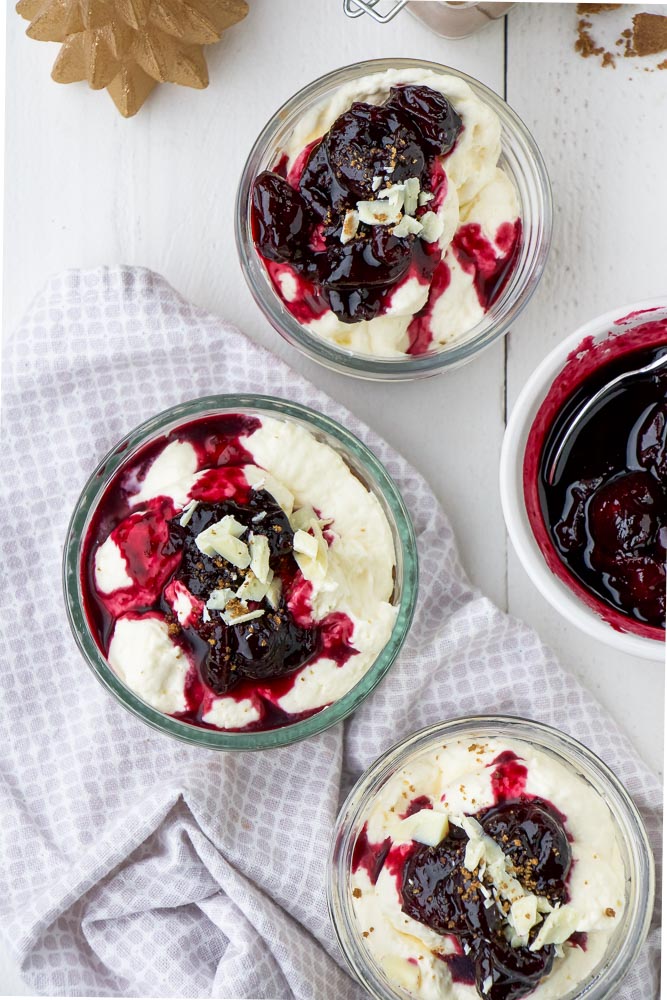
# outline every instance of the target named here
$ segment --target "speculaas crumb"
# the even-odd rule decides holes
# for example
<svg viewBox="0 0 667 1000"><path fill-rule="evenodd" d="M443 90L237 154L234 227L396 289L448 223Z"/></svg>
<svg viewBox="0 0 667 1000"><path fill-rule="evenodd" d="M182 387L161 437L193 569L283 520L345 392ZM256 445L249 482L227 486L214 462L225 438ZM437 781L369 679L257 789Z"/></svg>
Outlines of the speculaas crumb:
<svg viewBox="0 0 667 1000"><path fill-rule="evenodd" d="M592 25L590 21L583 18L578 21L578 31L577 38L575 42L575 50L584 58L588 58L594 56L602 55L605 51L603 47L597 45L589 30Z"/></svg>
<svg viewBox="0 0 667 1000"><path fill-rule="evenodd" d="M644 12L633 15L633 45L636 52L639 56L645 56L667 51L667 16Z"/></svg>
<svg viewBox="0 0 667 1000"><path fill-rule="evenodd" d="M596 14L601 12L620 8L622 4L616 4L594 3L590 4L584 3L577 3L577 12L580 14Z"/></svg>

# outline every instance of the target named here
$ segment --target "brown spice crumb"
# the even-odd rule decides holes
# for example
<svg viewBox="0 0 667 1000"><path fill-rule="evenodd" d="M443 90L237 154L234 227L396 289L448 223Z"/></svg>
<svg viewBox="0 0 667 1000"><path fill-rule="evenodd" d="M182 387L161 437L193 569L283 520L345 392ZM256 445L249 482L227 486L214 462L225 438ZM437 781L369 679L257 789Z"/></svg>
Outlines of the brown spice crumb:
<svg viewBox="0 0 667 1000"><path fill-rule="evenodd" d="M352 894L355 899L361 898L362 894L362 890L360 888L356 887L354 887Z"/></svg>
<svg viewBox="0 0 667 1000"><path fill-rule="evenodd" d="M666 70L667 68L667 59L665 59L656 66L656 69L661 70Z"/></svg>
<svg viewBox="0 0 667 1000"><path fill-rule="evenodd" d="M611 66L613 69L616 66L615 59L612 53L606 51L603 56L602 61L602 67L606 67Z"/></svg>
<svg viewBox="0 0 667 1000"><path fill-rule="evenodd" d="M633 46L632 37L633 36L632 29L628 28L621 32L621 36L616 44L620 46L624 46L624 50L623 54L624 58L628 58L637 55L637 54Z"/></svg>
<svg viewBox="0 0 667 1000"><path fill-rule="evenodd" d="M621 4L591 3L577 3L577 12L580 14L596 14L603 11L617 9L621 7Z"/></svg>
<svg viewBox="0 0 667 1000"><path fill-rule="evenodd" d="M604 912L605 916L606 916L610 918L615 918L616 914L614 909L610 907L607 907Z"/></svg>
<svg viewBox="0 0 667 1000"><path fill-rule="evenodd" d="M239 617L243 614L247 613L248 608L244 602L237 598L234 598L227 603L225 610L233 619Z"/></svg>
<svg viewBox="0 0 667 1000"><path fill-rule="evenodd" d="M655 54L667 50L667 16L652 13L643 12L633 15L633 43L636 53L640 56Z"/></svg>
<svg viewBox="0 0 667 1000"><path fill-rule="evenodd" d="M605 51L602 46L597 45L593 37L588 29L593 26L591 22L583 18L578 21L577 32L577 38L575 42L575 50L584 58L588 58L594 56L602 55Z"/></svg>

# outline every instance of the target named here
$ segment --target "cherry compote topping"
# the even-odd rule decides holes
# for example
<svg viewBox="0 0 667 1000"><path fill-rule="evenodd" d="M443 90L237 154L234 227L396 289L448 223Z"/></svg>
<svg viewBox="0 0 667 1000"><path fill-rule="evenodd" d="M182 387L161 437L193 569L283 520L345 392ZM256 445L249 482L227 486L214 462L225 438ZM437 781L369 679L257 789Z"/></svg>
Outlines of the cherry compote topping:
<svg viewBox="0 0 667 1000"><path fill-rule="evenodd" d="M428 87L415 85L407 85L402 87L392 88L386 106L397 110L407 115L413 129L418 133L422 149L429 156L445 155L453 149L462 127L462 122L460 117L443 94Z"/></svg>
<svg viewBox="0 0 667 1000"><path fill-rule="evenodd" d="M242 504L232 500L198 504L186 527L180 524L180 514L170 522L169 532L173 547L181 551L181 560L175 578L182 582L193 596L207 600L213 590L227 588L237 590L241 585L244 572L220 557L205 556L196 545L196 536L229 514L257 535L265 536L269 545L271 568L280 570L282 560L291 555L292 551L293 532L287 515L266 490L253 490L247 503Z"/></svg>
<svg viewBox="0 0 667 1000"><path fill-rule="evenodd" d="M216 615L205 621L200 617L184 631L185 637L193 631L206 643L200 669L203 681L217 694L226 694L245 678L256 680L278 677L291 673L310 660L319 647L318 629L298 625L288 610L283 597L276 609L266 600L247 603L250 610L264 610L262 617L236 625L228 625ZM248 571L237 568L220 556L207 556L197 547L195 539L200 533L229 514L257 535L263 535L268 540L271 570L288 584L294 576L295 565L292 558L293 533L287 515L266 490L255 490L244 505L230 500L198 505L187 525L181 527L180 516L170 523L170 533L175 550L181 550L181 562L174 579L182 583L193 596L205 602L213 591L226 588L237 591Z"/></svg>
<svg viewBox="0 0 667 1000"><path fill-rule="evenodd" d="M402 109L384 105L379 106L357 102L337 119L324 140L329 165L339 185L357 200L369 200L374 197L373 178L390 175L393 183L401 183L411 177L421 177L427 160L420 145L420 137L409 125Z"/></svg>
<svg viewBox="0 0 667 1000"><path fill-rule="evenodd" d="M389 291L416 265L429 278L439 259L430 260L416 236L395 237L387 226L360 224L356 235L346 243L340 242L346 210L356 208L358 201L378 198L373 179L379 177L390 183L401 183L412 177L419 179L420 189L428 192L433 158L450 152L462 127L461 119L443 95L423 85L393 88L383 106L355 102L311 150L300 177L287 179L275 172L263 171L255 181L252 194L252 236L261 255L269 261L289 263L297 273L319 288L328 305L342 322L352 323L370 319L382 312ZM428 205L417 210L417 216L428 210Z"/></svg>
<svg viewBox="0 0 667 1000"><path fill-rule="evenodd" d="M488 905L488 886L483 892L479 868L471 873L463 866L468 838L463 830L452 824L448 835L435 847L419 846L404 866L401 889L402 909L406 914L440 934L454 936L461 943L465 956L458 956L457 979L475 982L479 993L490 1000L518 1000L532 992L552 967L556 949L550 945L533 952L528 946L512 947L507 935L508 926L505 914L497 904ZM566 883L571 864L571 851L561 817L550 804L537 798L500 803L475 815L487 834L500 846L512 866L512 873L527 891L545 897L553 904L564 904L568 898ZM533 941L537 931L536 926L528 938Z"/></svg>
<svg viewBox="0 0 667 1000"><path fill-rule="evenodd" d="M295 191L284 179L275 173L265 172L254 186L252 195L254 224L256 228L256 240L265 258L274 261L288 261L295 262L301 259L306 248L305 238L308 211L299 192Z"/></svg>
<svg viewBox="0 0 667 1000"><path fill-rule="evenodd" d="M613 378L625 371L636 370L667 351L664 346L630 353L601 367L572 394L554 423L543 448L540 471L540 498L544 518L561 559L581 582L607 604L638 621L665 628L665 604L667 544L667 373L661 372L625 383L590 413L574 435L556 469L555 482L549 482L553 459L565 430L582 405Z"/></svg>

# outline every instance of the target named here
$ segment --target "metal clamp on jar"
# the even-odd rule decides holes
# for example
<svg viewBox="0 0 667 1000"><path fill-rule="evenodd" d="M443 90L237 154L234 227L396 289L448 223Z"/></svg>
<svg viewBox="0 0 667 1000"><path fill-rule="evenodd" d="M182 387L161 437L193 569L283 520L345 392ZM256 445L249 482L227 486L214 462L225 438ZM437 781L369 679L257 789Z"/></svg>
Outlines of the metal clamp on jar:
<svg viewBox="0 0 667 1000"><path fill-rule="evenodd" d="M489 23L506 15L514 4L496 2L484 3L449 0L344 0L344 11L350 17L355 18L367 13L382 24L393 19L404 7L437 34L443 37L452 39L465 37L477 31Z"/></svg>

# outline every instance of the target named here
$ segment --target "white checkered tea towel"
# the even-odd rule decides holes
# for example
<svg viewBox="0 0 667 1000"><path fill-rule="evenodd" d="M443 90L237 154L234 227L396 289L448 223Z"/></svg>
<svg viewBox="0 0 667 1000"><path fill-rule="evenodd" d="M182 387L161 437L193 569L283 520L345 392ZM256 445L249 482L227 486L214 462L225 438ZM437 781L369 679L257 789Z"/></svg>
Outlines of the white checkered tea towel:
<svg viewBox="0 0 667 1000"><path fill-rule="evenodd" d="M502 613L467 582L450 526L426 482L378 436L324 394L227 324L186 302L161 278L140 268L64 272L50 281L6 344L4 362L2 494L2 745L0 791L0 932L30 986L39 994L358 1000L363 992L347 975L330 926L324 894L326 857L342 793L383 750L415 729L451 717L488 712L532 717L567 731L599 754L624 781L644 815L656 853L660 842L661 786L613 721L524 625ZM61 590L61 553L68 520L81 488L100 457L133 426L168 406L205 394L251 391L273 394L309 405L344 423L376 453L397 481L414 521L422 568L417 615L401 655L382 684L347 723L290 748L258 754L225 754L188 747L154 732L112 700L85 665L68 630ZM655 927L641 957L617 996L625 1000L650 1000L658 995L659 932Z"/></svg>

